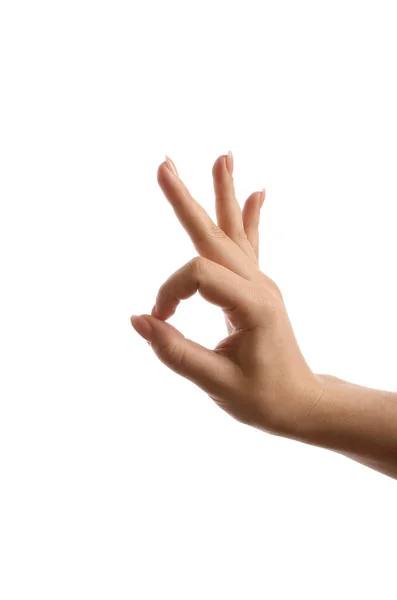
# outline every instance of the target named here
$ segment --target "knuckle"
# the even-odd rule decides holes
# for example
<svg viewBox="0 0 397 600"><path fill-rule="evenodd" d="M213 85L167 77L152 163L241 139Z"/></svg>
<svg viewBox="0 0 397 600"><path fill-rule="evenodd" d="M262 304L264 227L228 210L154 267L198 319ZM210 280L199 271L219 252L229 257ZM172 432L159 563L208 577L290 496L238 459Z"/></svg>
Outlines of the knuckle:
<svg viewBox="0 0 397 600"><path fill-rule="evenodd" d="M191 261L190 260L187 266L188 268L195 278L199 278L206 269L208 264L208 260L203 257L199 256L196 256L198 257L194 257Z"/></svg>
<svg viewBox="0 0 397 600"><path fill-rule="evenodd" d="M199 244L205 242L213 242L215 238L215 240L221 240L227 237L224 231L220 227L215 224L213 224L202 233L199 237L197 241Z"/></svg>
<svg viewBox="0 0 397 600"><path fill-rule="evenodd" d="M285 315L285 304L280 289L272 280L262 273L264 279L260 278L248 288L247 295L247 299L252 311L261 322L267 325L272 325L284 319Z"/></svg>
<svg viewBox="0 0 397 600"><path fill-rule="evenodd" d="M248 241L248 238L246 233L244 229L242 229L237 232L237 239L244 242Z"/></svg>
<svg viewBox="0 0 397 600"><path fill-rule="evenodd" d="M185 352L182 346L178 345L175 341L171 341L157 346L156 351L158 358L168 366L172 366L174 368L179 368L183 365L184 361Z"/></svg>
<svg viewBox="0 0 397 600"><path fill-rule="evenodd" d="M267 294L274 298L274 299L278 301L283 299L282 293L278 285L269 277L265 274L266 273L261 272L262 282L263 287L266 289Z"/></svg>
<svg viewBox="0 0 397 600"><path fill-rule="evenodd" d="M282 304L279 298L278 298L272 293L269 294L267 290L261 290L256 297L256 305L260 315L263 320L268 324L272 324L278 321L282 308Z"/></svg>
<svg viewBox="0 0 397 600"><path fill-rule="evenodd" d="M280 289L274 281L270 279L268 279L267 286L270 294L275 300L279 300L282 299L282 294Z"/></svg>
<svg viewBox="0 0 397 600"><path fill-rule="evenodd" d="M222 239L226 237L226 235L224 231L218 226L215 224L213 224L209 229L208 233L209 237L214 238L218 238Z"/></svg>

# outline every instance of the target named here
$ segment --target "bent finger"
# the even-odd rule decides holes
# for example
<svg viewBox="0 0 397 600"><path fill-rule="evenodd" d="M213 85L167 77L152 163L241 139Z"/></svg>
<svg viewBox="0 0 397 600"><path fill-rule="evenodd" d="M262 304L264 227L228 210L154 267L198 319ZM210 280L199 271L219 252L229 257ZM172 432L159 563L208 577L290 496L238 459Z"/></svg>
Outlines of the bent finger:
<svg viewBox="0 0 397 600"><path fill-rule="evenodd" d="M160 287L152 314L161 319L168 319L175 311L180 301L191 297L198 291L205 300L222 308L230 321L234 328L251 328L259 323L260 317L255 309L255 294L252 288L252 284L233 272L220 265L202 257L196 257L177 271Z"/></svg>

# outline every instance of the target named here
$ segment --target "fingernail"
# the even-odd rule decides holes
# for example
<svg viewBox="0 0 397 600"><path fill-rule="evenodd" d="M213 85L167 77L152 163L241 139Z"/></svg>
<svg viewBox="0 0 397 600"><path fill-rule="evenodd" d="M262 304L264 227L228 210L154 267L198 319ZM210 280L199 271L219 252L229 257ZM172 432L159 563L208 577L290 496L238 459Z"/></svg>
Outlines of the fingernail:
<svg viewBox="0 0 397 600"><path fill-rule="evenodd" d="M175 165L171 159L167 155L165 156L166 160L166 164L169 170L175 175L179 178L179 176Z"/></svg>
<svg viewBox="0 0 397 600"><path fill-rule="evenodd" d="M156 305L157 304L155 304L152 309L151 314L151 315L155 317L157 316Z"/></svg>
<svg viewBox="0 0 397 600"><path fill-rule="evenodd" d="M139 335L141 335L145 340L150 341L153 339L153 328L145 318L135 315L131 315L130 320L132 325Z"/></svg>
<svg viewBox="0 0 397 600"><path fill-rule="evenodd" d="M230 175L232 176L233 174L234 163L233 156L231 151L229 151L226 157L226 163L227 169Z"/></svg>
<svg viewBox="0 0 397 600"><path fill-rule="evenodd" d="M266 191L264 187L263 190L261 192L260 203L260 207L262 207L265 199L265 195Z"/></svg>

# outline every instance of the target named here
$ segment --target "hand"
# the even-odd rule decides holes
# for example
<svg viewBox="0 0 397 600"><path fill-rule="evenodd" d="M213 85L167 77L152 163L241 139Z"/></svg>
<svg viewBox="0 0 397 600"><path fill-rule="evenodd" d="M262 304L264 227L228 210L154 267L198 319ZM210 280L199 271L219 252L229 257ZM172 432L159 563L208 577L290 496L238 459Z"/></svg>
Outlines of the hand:
<svg viewBox="0 0 397 600"><path fill-rule="evenodd" d="M181 223L189 235L199 255L175 272L160 288L151 315L131 316L131 324L151 345L158 358L171 369L198 385L222 408L239 421L276 434L299 438L302 424L323 393L324 381L310 370L299 348L278 286L258 268L258 229L261 193L256 192L249 197L241 211L235 196L232 169L228 170L227 157L222 155L215 163L212 171L216 201L217 226L203 208L191 195L168 159L159 166L157 177L159 184ZM175 311L180 301L190 297L197 291L206 300L222 308L229 324L229 334L212 351L186 338L166 321Z"/></svg>

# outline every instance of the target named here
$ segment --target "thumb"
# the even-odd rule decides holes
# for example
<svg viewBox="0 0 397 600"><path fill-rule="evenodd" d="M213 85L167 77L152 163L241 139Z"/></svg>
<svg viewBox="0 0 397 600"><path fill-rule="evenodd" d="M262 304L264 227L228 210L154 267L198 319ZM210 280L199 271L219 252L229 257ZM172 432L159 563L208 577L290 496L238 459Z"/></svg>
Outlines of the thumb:
<svg viewBox="0 0 397 600"><path fill-rule="evenodd" d="M142 337L148 341L157 356L164 364L175 372L193 382L209 394L214 395L224 394L226 388L230 387L235 389L238 372L238 366L226 357L206 348L195 342L184 337L182 333L168 323L149 315L133 315L130 320L133 327Z"/></svg>

